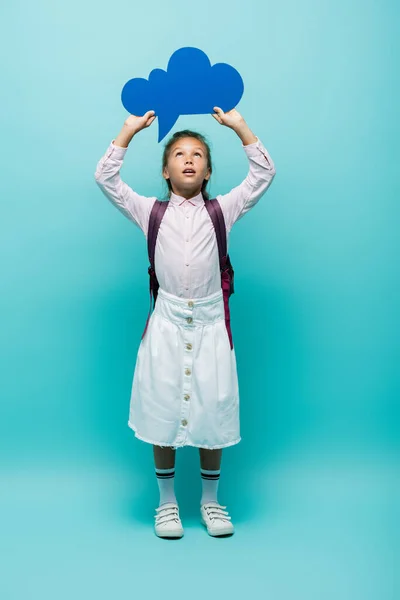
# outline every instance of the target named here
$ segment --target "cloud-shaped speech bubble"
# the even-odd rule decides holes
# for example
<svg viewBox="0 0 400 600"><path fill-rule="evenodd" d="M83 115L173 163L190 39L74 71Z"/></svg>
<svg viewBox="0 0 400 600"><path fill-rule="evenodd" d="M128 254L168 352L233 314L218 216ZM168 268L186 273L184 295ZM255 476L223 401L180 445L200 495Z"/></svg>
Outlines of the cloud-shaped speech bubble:
<svg viewBox="0 0 400 600"><path fill-rule="evenodd" d="M130 79L123 87L121 95L122 104L128 112L137 116L143 116L148 110L154 110L159 122L159 132L158 143L162 140L172 128L180 115L199 114L209 114L214 112L213 106L219 106L225 112L230 110L238 104L243 94L244 87L242 78L236 69L225 63L217 63L212 66L210 61L206 54L198 48L188 47L183 47L174 52L168 62L167 71L160 69L152 69L148 80L141 78Z"/></svg>

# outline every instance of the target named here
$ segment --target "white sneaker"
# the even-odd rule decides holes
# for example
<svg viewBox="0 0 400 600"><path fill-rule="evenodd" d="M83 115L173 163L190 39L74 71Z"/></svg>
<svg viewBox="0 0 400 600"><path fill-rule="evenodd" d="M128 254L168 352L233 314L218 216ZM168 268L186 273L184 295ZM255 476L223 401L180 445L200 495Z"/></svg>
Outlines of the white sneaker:
<svg viewBox="0 0 400 600"><path fill-rule="evenodd" d="M183 536L184 532L179 515L179 509L177 503L169 502L163 504L156 509L155 520L155 526L154 526L156 535L160 537L166 537L179 538Z"/></svg>
<svg viewBox="0 0 400 600"><path fill-rule="evenodd" d="M229 535L234 533L234 528L229 515L227 511L224 510L227 506L222 506L217 502L209 502L202 505L200 509L202 522L207 528L208 535L215 536Z"/></svg>

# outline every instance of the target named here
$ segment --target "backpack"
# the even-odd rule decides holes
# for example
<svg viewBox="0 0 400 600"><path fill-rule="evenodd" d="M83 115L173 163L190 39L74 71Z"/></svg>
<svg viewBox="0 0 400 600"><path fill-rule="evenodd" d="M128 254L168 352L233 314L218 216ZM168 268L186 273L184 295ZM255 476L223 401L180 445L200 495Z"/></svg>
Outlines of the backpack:
<svg viewBox="0 0 400 600"><path fill-rule="evenodd" d="M217 199L205 200L204 204L212 221L215 231L217 239L221 277L221 284L224 302L225 321L231 349L233 348L233 344L230 323L229 298L234 292L234 272L227 249L227 241L225 221L220 205ZM152 309L155 305L157 297L159 285L156 274L154 262L156 241L161 222L170 201L156 200L151 210L148 229L147 243L150 266L148 267L149 281L150 306L145 328L142 336L142 340L146 332ZM155 301L152 308L152 296Z"/></svg>

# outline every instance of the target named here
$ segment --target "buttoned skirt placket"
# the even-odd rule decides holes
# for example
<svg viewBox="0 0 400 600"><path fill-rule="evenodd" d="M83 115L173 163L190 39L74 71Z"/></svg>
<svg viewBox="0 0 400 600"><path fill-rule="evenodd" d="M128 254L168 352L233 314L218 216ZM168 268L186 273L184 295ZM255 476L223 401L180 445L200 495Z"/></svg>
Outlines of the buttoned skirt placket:
<svg viewBox="0 0 400 600"><path fill-rule="evenodd" d="M190 403L192 392L193 351L195 324L193 314L193 310L195 304L193 300L187 300L187 306L181 308L181 316L183 323L184 335L183 364L182 362L183 374L183 384L181 394L181 415L179 428L176 441L177 444L183 443L186 439L187 433L187 428L190 422Z"/></svg>

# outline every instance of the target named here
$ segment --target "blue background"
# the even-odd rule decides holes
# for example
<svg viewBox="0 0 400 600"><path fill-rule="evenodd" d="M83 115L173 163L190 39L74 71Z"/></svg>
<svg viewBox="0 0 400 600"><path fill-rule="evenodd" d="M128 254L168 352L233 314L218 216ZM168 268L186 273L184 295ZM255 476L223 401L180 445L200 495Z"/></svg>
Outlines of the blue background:
<svg viewBox="0 0 400 600"><path fill-rule="evenodd" d="M2 112L1 308L0 509L2 558L1 599L123 598L134 594L146 598L239 597L250 593L283 600L394 598L394 553L398 536L399 485L395 476L398 456L399 331L398 214L399 125L398 42L395 33L400 11L395 1L231 2L137 4L130 2L53 2L12 3L2 9ZM127 424L130 389L136 355L148 308L146 247L143 234L108 203L94 182L95 166L127 116L119 97L123 85L130 77L147 77L152 68L165 68L170 55L182 45L202 48L213 62L231 63L243 76L246 92L237 108L268 149L277 167L276 179L258 205L235 226L229 244L237 285L231 304L241 395L242 443L224 452L219 500L229 507L237 532L231 539L211 539L199 523L200 476L197 450L178 450L176 486L186 533L181 541L158 540L151 529L158 497L151 446L135 439ZM219 125L210 115L181 116L171 132L190 127L210 137L215 168L210 192L225 193L247 176L247 159L234 132ZM160 195L165 191L161 174L162 144L157 144L157 123L133 139L121 175L141 195Z"/></svg>

